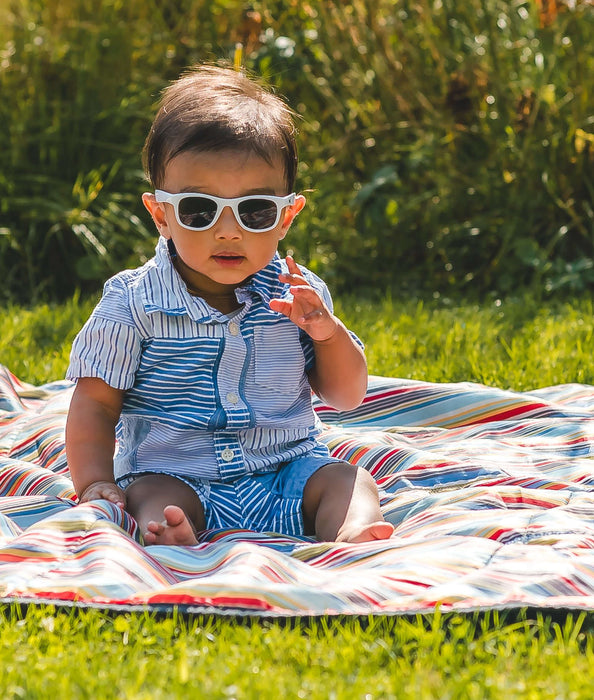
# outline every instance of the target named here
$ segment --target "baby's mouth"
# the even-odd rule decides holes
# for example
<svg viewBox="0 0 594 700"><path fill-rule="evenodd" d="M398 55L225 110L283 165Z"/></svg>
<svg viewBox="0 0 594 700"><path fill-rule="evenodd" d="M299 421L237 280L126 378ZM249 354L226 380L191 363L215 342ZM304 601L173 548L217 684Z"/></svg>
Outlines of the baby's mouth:
<svg viewBox="0 0 594 700"><path fill-rule="evenodd" d="M244 256L232 253L221 252L213 255L214 260L218 263L224 265L235 265L240 263L244 260Z"/></svg>

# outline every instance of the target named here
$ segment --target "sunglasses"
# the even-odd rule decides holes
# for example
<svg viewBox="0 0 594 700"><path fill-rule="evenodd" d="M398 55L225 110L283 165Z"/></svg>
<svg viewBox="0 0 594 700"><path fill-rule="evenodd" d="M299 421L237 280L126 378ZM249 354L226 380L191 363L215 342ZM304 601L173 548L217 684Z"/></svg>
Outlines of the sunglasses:
<svg viewBox="0 0 594 700"><path fill-rule="evenodd" d="M278 225L284 207L294 205L296 197L295 193L282 197L270 195L255 195L233 198L223 198L197 193L183 193L173 194L160 190L155 190L155 197L157 202L169 203L173 205L176 219L179 225L189 230L200 231L206 230L214 226L226 206L231 208L237 221L244 230L258 233L270 231Z"/></svg>

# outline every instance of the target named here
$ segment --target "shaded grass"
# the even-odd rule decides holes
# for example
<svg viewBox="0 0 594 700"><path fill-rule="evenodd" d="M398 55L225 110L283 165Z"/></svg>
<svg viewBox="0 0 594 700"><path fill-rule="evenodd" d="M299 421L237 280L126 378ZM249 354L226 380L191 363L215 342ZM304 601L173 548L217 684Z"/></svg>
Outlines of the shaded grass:
<svg viewBox="0 0 594 700"><path fill-rule="evenodd" d="M309 204L296 221L287 242L300 260L345 290L390 286L444 293L501 290L512 294L519 284L532 284L543 292L591 290L594 284L594 226L592 164L594 92L592 88L594 17L589 0L544 3L497 0L420 2L311 0L305 3L261 0L252 4L262 23L245 36L244 0L152 1L21 0L0 2L0 253L1 299L67 298L77 286L90 290L109 274L152 252L152 225L139 197L145 186L139 158L160 91L188 65L233 57L237 40L247 40L243 57L247 68L267 79L299 114L299 189L308 193ZM559 8L558 16L543 19L543 6Z"/></svg>

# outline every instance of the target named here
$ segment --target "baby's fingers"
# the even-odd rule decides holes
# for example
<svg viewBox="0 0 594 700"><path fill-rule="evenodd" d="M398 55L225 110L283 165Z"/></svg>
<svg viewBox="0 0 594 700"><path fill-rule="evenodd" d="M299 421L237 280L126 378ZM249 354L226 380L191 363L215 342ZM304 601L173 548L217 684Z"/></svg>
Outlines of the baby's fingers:
<svg viewBox="0 0 594 700"><path fill-rule="evenodd" d="M301 285L310 286L304 277L302 272L291 256L287 256L286 259L288 269L288 273L281 273L279 276L280 281L294 285Z"/></svg>
<svg viewBox="0 0 594 700"><path fill-rule="evenodd" d="M312 307L307 309L307 311L312 310L317 310L326 311L327 307L317 291L312 287L307 284L305 285L295 285L291 287L290 291L295 301L305 306Z"/></svg>
<svg viewBox="0 0 594 700"><path fill-rule="evenodd" d="M269 306L272 310L282 314L290 318L292 308L292 304L291 302L279 299L273 299L269 302Z"/></svg>
<svg viewBox="0 0 594 700"><path fill-rule="evenodd" d="M116 493L112 491L104 497L119 507L124 508L125 504L124 499L120 493Z"/></svg>
<svg viewBox="0 0 594 700"><path fill-rule="evenodd" d="M288 255L287 254L286 259L287 265L290 272L290 273L300 275L301 277L301 271L297 264L292 256Z"/></svg>
<svg viewBox="0 0 594 700"><path fill-rule="evenodd" d="M99 483L92 484L80 495L79 502L82 503L97 500L107 500L123 508L125 505L125 498L123 492L116 484L99 482Z"/></svg>

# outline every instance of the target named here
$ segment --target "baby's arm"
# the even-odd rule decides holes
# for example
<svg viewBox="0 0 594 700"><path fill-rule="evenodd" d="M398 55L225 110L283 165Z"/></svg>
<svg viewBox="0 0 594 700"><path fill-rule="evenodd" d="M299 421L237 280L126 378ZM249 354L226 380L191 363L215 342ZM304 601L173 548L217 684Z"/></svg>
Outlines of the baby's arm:
<svg viewBox="0 0 594 700"><path fill-rule="evenodd" d="M91 377L85 377L78 379L71 402L66 425L66 446L67 460L74 487L81 503L103 498L125 507L125 493L114 482L113 460L115 441L115 428L119 418L123 401L124 391L113 388L100 379Z"/></svg>
<svg viewBox="0 0 594 700"><path fill-rule="evenodd" d="M309 382L314 392L327 403L338 410L348 410L357 407L365 396L367 385L367 368L364 352L355 342L342 322L332 314L316 290L309 285L298 266L291 257L287 256L288 273L280 275L280 280L291 284L292 301L276 299L270 301L270 307L286 316L309 334L313 341L315 357L315 365L309 374Z"/></svg>

